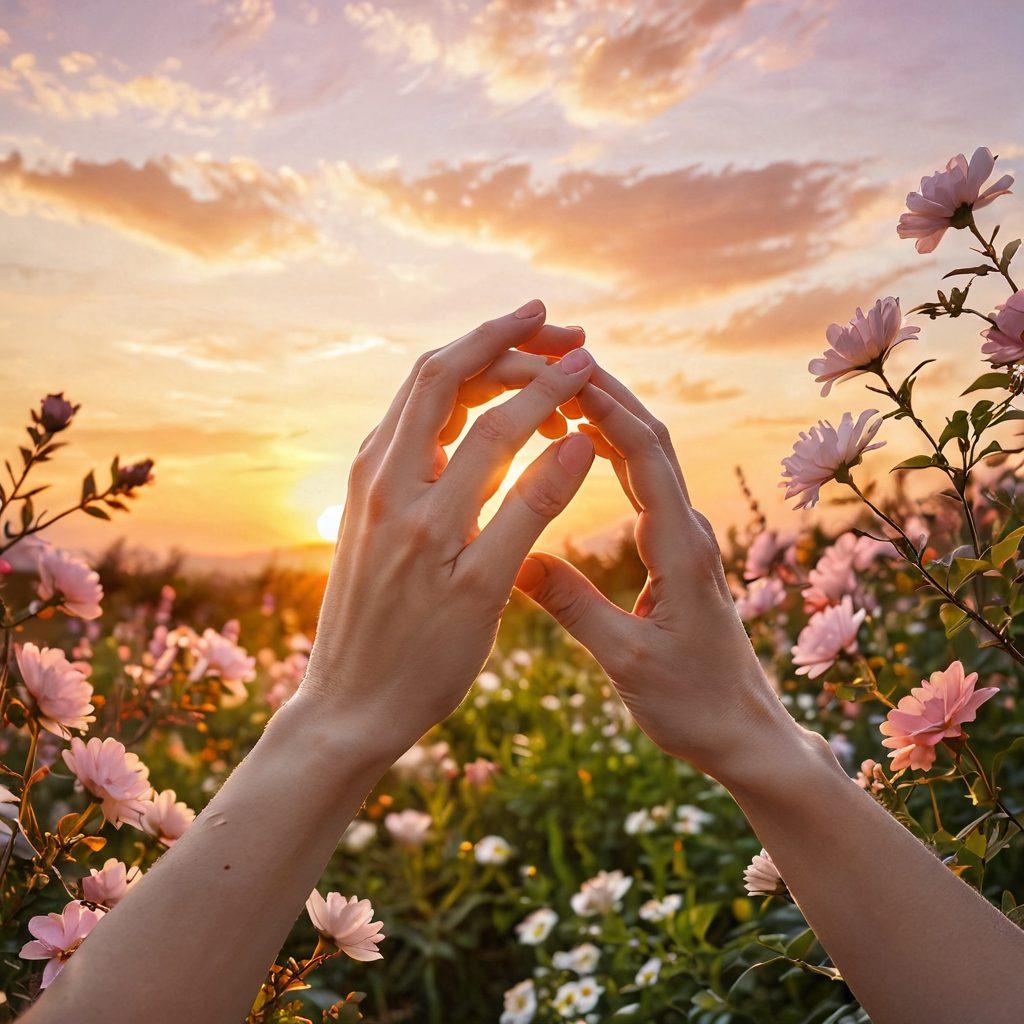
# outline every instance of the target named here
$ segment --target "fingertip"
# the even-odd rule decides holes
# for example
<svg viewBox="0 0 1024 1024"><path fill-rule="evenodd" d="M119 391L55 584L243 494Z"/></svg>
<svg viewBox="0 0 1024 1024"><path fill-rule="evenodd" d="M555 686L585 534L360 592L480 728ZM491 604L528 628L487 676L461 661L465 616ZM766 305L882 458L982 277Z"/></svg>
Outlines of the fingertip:
<svg viewBox="0 0 1024 1024"><path fill-rule="evenodd" d="M541 435L552 440L557 440L563 437L567 434L568 429L566 421L558 412L551 414L538 429Z"/></svg>
<svg viewBox="0 0 1024 1024"><path fill-rule="evenodd" d="M516 576L515 585L518 589L527 594L538 587L546 576L546 567L541 559L531 554L525 559Z"/></svg>
<svg viewBox="0 0 1024 1024"><path fill-rule="evenodd" d="M543 302L538 299L532 299L515 311L514 316L518 319L525 320L532 319L546 315L546 308Z"/></svg>
<svg viewBox="0 0 1024 1024"><path fill-rule="evenodd" d="M593 461L595 454L595 447L591 438L586 433L573 432L559 445L557 457L559 462L566 471L575 476L580 476L588 470Z"/></svg>

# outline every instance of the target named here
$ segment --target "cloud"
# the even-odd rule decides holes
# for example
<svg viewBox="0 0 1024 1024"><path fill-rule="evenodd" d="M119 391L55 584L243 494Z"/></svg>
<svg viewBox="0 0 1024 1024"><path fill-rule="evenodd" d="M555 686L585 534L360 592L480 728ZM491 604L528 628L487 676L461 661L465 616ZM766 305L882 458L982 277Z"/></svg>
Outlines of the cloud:
<svg viewBox="0 0 1024 1024"><path fill-rule="evenodd" d="M274 106L267 85L253 85L237 96L203 90L166 73L167 66L152 73L122 78L97 70L97 57L74 50L59 59L60 73L41 68L36 55L26 52L14 56L6 66L0 64L0 92L14 95L29 109L66 121L87 121L99 118L112 118L129 113L144 114L150 127L170 126L183 131L196 130L196 126L225 121L260 123Z"/></svg>
<svg viewBox="0 0 1024 1024"><path fill-rule="evenodd" d="M234 45L245 46L252 45L264 36L276 19L275 0L229 0L221 8L216 29L220 44L228 46Z"/></svg>
<svg viewBox="0 0 1024 1024"><path fill-rule="evenodd" d="M803 348L816 355L826 346L825 329L834 322L845 324L853 315L857 307L869 307L878 298L888 294L897 282L913 269L904 268L846 286L819 285L798 290L789 290L770 301L745 307L733 313L722 326L702 333L701 340L706 347L726 351L778 350Z"/></svg>
<svg viewBox="0 0 1024 1024"><path fill-rule="evenodd" d="M812 38L833 4L801 0L611 0L598 4L583 0L491 0L458 24L444 5L428 3L398 5L362 0L345 5L345 16L364 31L368 47L390 59L405 58L411 65L434 65L457 77L480 81L490 99L498 103L518 102L541 95L551 96L572 122L589 126L607 122L634 123L650 120L698 91L728 66L746 62L766 71L791 65L807 54Z"/></svg>
<svg viewBox="0 0 1024 1024"><path fill-rule="evenodd" d="M248 160L237 159L224 162L167 156L136 166L124 160L102 163L72 159L65 169L46 165L29 167L18 151L0 159L0 210L13 215L39 214L72 222L84 221L98 223L155 246L213 264L273 259L313 246L319 239L318 232L303 213L302 203L308 189L304 180L286 168L273 173Z"/></svg>
<svg viewBox="0 0 1024 1024"><path fill-rule="evenodd" d="M812 266L834 249L837 229L881 194L881 187L857 181L850 167L833 163L781 161L757 168L725 167L714 171L694 165L660 173L572 170L546 182L535 179L529 164L476 162L436 165L419 177L406 177L395 167L363 172L344 165L333 168L334 186L375 202L382 215L397 229L440 241L456 241L523 254L538 266L566 270L619 290L623 299L648 306L683 301L765 281Z"/></svg>
<svg viewBox="0 0 1024 1024"><path fill-rule="evenodd" d="M744 394L743 389L729 385L720 385L711 380L690 378L682 372L678 372L665 381L649 382L641 384L638 389L641 393L668 397L689 405L713 403L733 399Z"/></svg>

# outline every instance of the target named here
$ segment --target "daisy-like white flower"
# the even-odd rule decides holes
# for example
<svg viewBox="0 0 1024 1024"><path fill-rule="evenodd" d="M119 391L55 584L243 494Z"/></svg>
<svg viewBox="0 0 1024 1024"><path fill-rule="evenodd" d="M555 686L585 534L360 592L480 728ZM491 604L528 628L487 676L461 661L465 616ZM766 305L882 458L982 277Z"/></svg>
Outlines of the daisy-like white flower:
<svg viewBox="0 0 1024 1024"><path fill-rule="evenodd" d="M601 870L597 875L583 883L579 892L573 895L570 900L573 911L578 915L583 917L609 913L619 909L623 897L630 888L633 882L632 878L624 875L622 871L616 870L610 872Z"/></svg>
<svg viewBox="0 0 1024 1024"><path fill-rule="evenodd" d="M604 990L593 977L584 977L572 982L568 982L559 987L552 1002L553 1008L562 1016L567 1018L588 1013L594 1009Z"/></svg>
<svg viewBox="0 0 1024 1024"><path fill-rule="evenodd" d="M503 1012L500 1018L500 1024L530 1024L536 1014L537 1006L536 992L534 983L531 979L527 979L512 987L504 993L504 1001Z"/></svg>
<svg viewBox="0 0 1024 1024"><path fill-rule="evenodd" d="M474 855L477 862L486 865L501 865L506 863L512 855L513 850L508 841L499 835L489 835L476 842L474 849Z"/></svg>
<svg viewBox="0 0 1024 1024"><path fill-rule="evenodd" d="M886 442L872 442L882 423L880 418L869 423L878 410L871 409L862 412L855 423L851 413L844 413L838 428L825 421L821 421L806 432L801 432L791 455L783 459L783 480L779 485L786 488L786 499L797 497L796 509L813 507L819 499L820 487L834 479L845 483L849 478L849 470L859 464L866 452L882 447Z"/></svg>
<svg viewBox="0 0 1024 1024"><path fill-rule="evenodd" d="M953 661L945 670L936 672L900 700L896 708L890 710L880 730L885 737L882 744L891 749L891 769L895 772L907 767L925 771L935 763L937 745L944 739L963 737L963 723L974 722L979 706L999 692L997 687L975 688L978 678L977 672L966 675L961 661Z"/></svg>
<svg viewBox="0 0 1024 1024"><path fill-rule="evenodd" d="M647 960L640 968L637 972L634 980L636 985L640 987L648 987L657 983L659 977L662 964L661 960L655 957Z"/></svg>
<svg viewBox="0 0 1024 1024"><path fill-rule="evenodd" d="M595 970L601 954L600 949L591 943L584 943L568 951L556 952L552 958L552 965L559 970L568 970L580 975L590 975Z"/></svg>
<svg viewBox="0 0 1024 1024"><path fill-rule="evenodd" d="M916 326L903 326L899 300L890 296L876 301L866 315L859 307L846 327L833 323L825 330L829 346L821 357L811 360L807 368L822 385L821 396L827 396L834 384L861 374L881 369L892 350L905 341L918 336L920 328Z"/></svg>
<svg viewBox="0 0 1024 1024"><path fill-rule="evenodd" d="M94 689L81 671L69 662L62 650L51 648L40 648L32 643L26 643L15 650L17 663L26 689L39 715L39 724L48 731L64 739L69 738L72 731L84 731L95 718L91 713L94 709L91 700Z"/></svg>
<svg viewBox="0 0 1024 1024"><path fill-rule="evenodd" d="M89 901L110 909L126 896L128 891L143 875L138 867L129 868L117 858L108 858L101 869L90 869L90 874L82 879L81 885L84 898Z"/></svg>
<svg viewBox="0 0 1024 1024"><path fill-rule="evenodd" d="M531 913L514 927L521 944L528 945L539 945L545 941L558 920L558 916L551 908L539 908Z"/></svg>
<svg viewBox="0 0 1024 1024"><path fill-rule="evenodd" d="M104 597L98 574L84 562L61 550L47 547L42 552L38 561L39 582L37 586L38 596L45 601L59 601L57 607L68 615L88 620L98 618L102 613L100 603Z"/></svg>
<svg viewBox="0 0 1024 1024"><path fill-rule="evenodd" d="M391 836L400 844L407 847L416 847L422 845L426 838L433 821L429 814L411 809L407 809L400 812L392 812L385 816L384 821L385 827Z"/></svg>
<svg viewBox="0 0 1024 1024"><path fill-rule="evenodd" d="M1024 290L1016 292L1003 303L997 306L992 318L996 320L996 325L981 332L987 340L980 351L993 366L1005 366L1024 361Z"/></svg>
<svg viewBox="0 0 1024 1024"><path fill-rule="evenodd" d="M33 939L24 945L19 954L22 959L37 960L48 960L41 981L41 988L47 988L70 958L104 915L105 911L88 907L80 901L71 901L61 912L32 917L27 926Z"/></svg>
<svg viewBox="0 0 1024 1024"><path fill-rule="evenodd" d="M349 851L355 853L359 852L366 848L377 836L377 829L375 824L369 821L357 819L352 821L346 830L340 843Z"/></svg>
<svg viewBox="0 0 1024 1024"><path fill-rule="evenodd" d="M322 938L336 946L349 957L360 962L369 962L379 960L383 958L377 947L384 938L382 923L372 921L374 911L370 901L353 896L346 898L335 892L330 892L326 899L315 889L307 899L306 908L311 921Z"/></svg>
<svg viewBox="0 0 1024 1024"><path fill-rule="evenodd" d="M779 579L773 577L762 577L751 582L747 590L736 599L736 609L741 618L745 621L752 621L767 613L780 605L785 601L786 595L785 588Z"/></svg>
<svg viewBox="0 0 1024 1024"><path fill-rule="evenodd" d="M656 829L657 823L653 817L647 809L642 808L627 814L624 823L624 831L629 835L648 834Z"/></svg>
<svg viewBox="0 0 1024 1024"><path fill-rule="evenodd" d="M784 895L787 891L786 886L770 855L763 848L760 853L754 857L744 872L744 882L747 893L752 896Z"/></svg>
<svg viewBox="0 0 1024 1024"><path fill-rule="evenodd" d="M118 829L124 821L139 827L142 814L146 807L152 788L148 780L148 769L134 753L130 752L118 741L109 737L102 740L94 736L87 743L76 737L71 740L69 749L63 751L62 756L68 767L87 791L100 801L104 818Z"/></svg>
<svg viewBox="0 0 1024 1024"><path fill-rule="evenodd" d="M676 833L694 835L700 833L705 825L709 824L713 819L711 814L693 805L680 805L676 811L676 821L672 827Z"/></svg>
<svg viewBox="0 0 1024 1024"><path fill-rule="evenodd" d="M853 653L857 650L857 631L867 615L865 608L855 612L851 597L847 596L837 605L827 607L813 615L800 633L796 644L792 650L793 661L797 665L796 674L806 675L811 679L817 678L830 668L842 652Z"/></svg>
<svg viewBox="0 0 1024 1024"><path fill-rule="evenodd" d="M682 897L677 894L668 894L662 899L651 899L642 904L639 909L639 915L641 919L656 922L662 921L678 911L682 906Z"/></svg>
<svg viewBox="0 0 1024 1024"><path fill-rule="evenodd" d="M1014 180L1011 175L1004 175L986 190L981 189L992 173L996 159L988 148L978 148L968 162L962 153L950 159L945 168L921 179L920 190L907 195L907 212L901 215L897 228L898 237L917 239L916 248L919 253L933 252L950 226L959 229L968 226L971 211L985 207L998 197L1009 193Z"/></svg>
<svg viewBox="0 0 1024 1024"><path fill-rule="evenodd" d="M178 801L174 790L168 789L154 795L144 808L141 820L141 828L148 834L155 837L165 846L169 847L184 834L195 818L195 812L182 801Z"/></svg>

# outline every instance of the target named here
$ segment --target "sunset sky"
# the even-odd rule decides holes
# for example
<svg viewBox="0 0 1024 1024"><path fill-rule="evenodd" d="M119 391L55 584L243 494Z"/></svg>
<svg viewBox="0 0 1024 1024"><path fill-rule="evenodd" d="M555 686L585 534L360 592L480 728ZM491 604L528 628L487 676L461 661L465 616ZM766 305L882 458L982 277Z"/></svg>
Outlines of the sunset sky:
<svg viewBox="0 0 1024 1024"><path fill-rule="evenodd" d="M0 0L0 427L11 450L30 406L47 391L62 390L83 406L59 485L69 495L91 459L104 466L112 453L156 458L158 482L122 527L139 544L230 555L312 542L321 510L342 501L348 463L416 356L537 295L555 323L584 325L594 356L627 381L673 429L695 502L722 526L744 514L732 467L741 462L755 490L780 521L779 465L799 428L868 404L856 382L821 400L805 365L823 349L825 326L890 293L908 308L930 296L942 271L964 265L967 238L949 234L933 256L921 257L894 232L906 193L955 153L986 145L1000 155L999 172L1024 172L1024 7L1001 1L772 0L493 0L489 3L265 0L187 0L169 5L90 0ZM975 323L923 323L922 338L895 357L898 370L934 354L943 358L921 389L933 414L982 370ZM629 510L606 466L598 467L549 540L590 535ZM997 202L978 218L1016 238L1024 222L1017 196ZM98 548L115 533L91 520L64 533L66 542Z"/></svg>

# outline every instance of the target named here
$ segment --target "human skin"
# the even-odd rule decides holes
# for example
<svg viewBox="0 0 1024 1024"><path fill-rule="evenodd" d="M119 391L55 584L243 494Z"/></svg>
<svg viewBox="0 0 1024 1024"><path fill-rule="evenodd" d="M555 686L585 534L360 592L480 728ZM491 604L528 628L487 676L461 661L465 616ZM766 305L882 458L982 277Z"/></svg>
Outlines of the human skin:
<svg viewBox="0 0 1024 1024"><path fill-rule="evenodd" d="M1024 934L953 874L842 772L823 740L797 726L768 685L734 609L711 526L692 506L668 433L625 387L591 361L568 375L543 357L567 352L583 340L541 325L537 316L501 318L421 361L358 456L307 676L295 697L276 714L258 744L188 831L98 926L23 1020L31 1024L69 1021L234 1022L243 1018L264 975L343 832L376 780L406 748L456 707L488 655L513 580L591 651L608 673L639 726L671 756L688 760L726 786L745 812L817 935L876 1024L1016 1022L1024 995ZM616 607L570 565L548 554L526 556L543 527L573 497L596 450L609 457L637 511L637 546L650 575L632 614ZM517 449L536 428L561 433L558 407L586 415L585 434L556 443L528 469L482 533L475 526L480 505L493 492ZM508 386L524 390L477 421L448 464L438 441L456 436L466 407L488 400Z"/></svg>
<svg viewBox="0 0 1024 1024"><path fill-rule="evenodd" d="M842 771L825 740L795 724L767 681L734 607L711 526L692 506L668 432L621 383L598 367L577 400L598 439L597 451L610 458L638 512L635 541L650 576L631 614L615 606L572 566L550 555L530 555L516 585L542 606L596 657L641 729L670 756L689 761L727 787L773 859L810 926L875 1024L958 1024L971 1020L1003 1024L1020 1021L1024 1000L1024 933L952 872Z"/></svg>
<svg viewBox="0 0 1024 1024"><path fill-rule="evenodd" d="M580 331L544 326L545 308L537 300L420 359L353 464L343 520L306 676L295 697L274 716L260 740L191 827L95 929L23 1019L29 1024L143 1021L152 1024L240 1021L346 827L377 780L404 751L459 704L491 650L499 619L523 560L546 524L566 506L586 475L595 454L590 438L576 433L554 443L528 467L482 532L476 527L480 507L499 485L516 451L542 425L558 433L557 408L578 392L594 368ZM449 461L438 439L461 407L509 386L522 389L478 418ZM549 367L544 356L563 356Z"/></svg>

